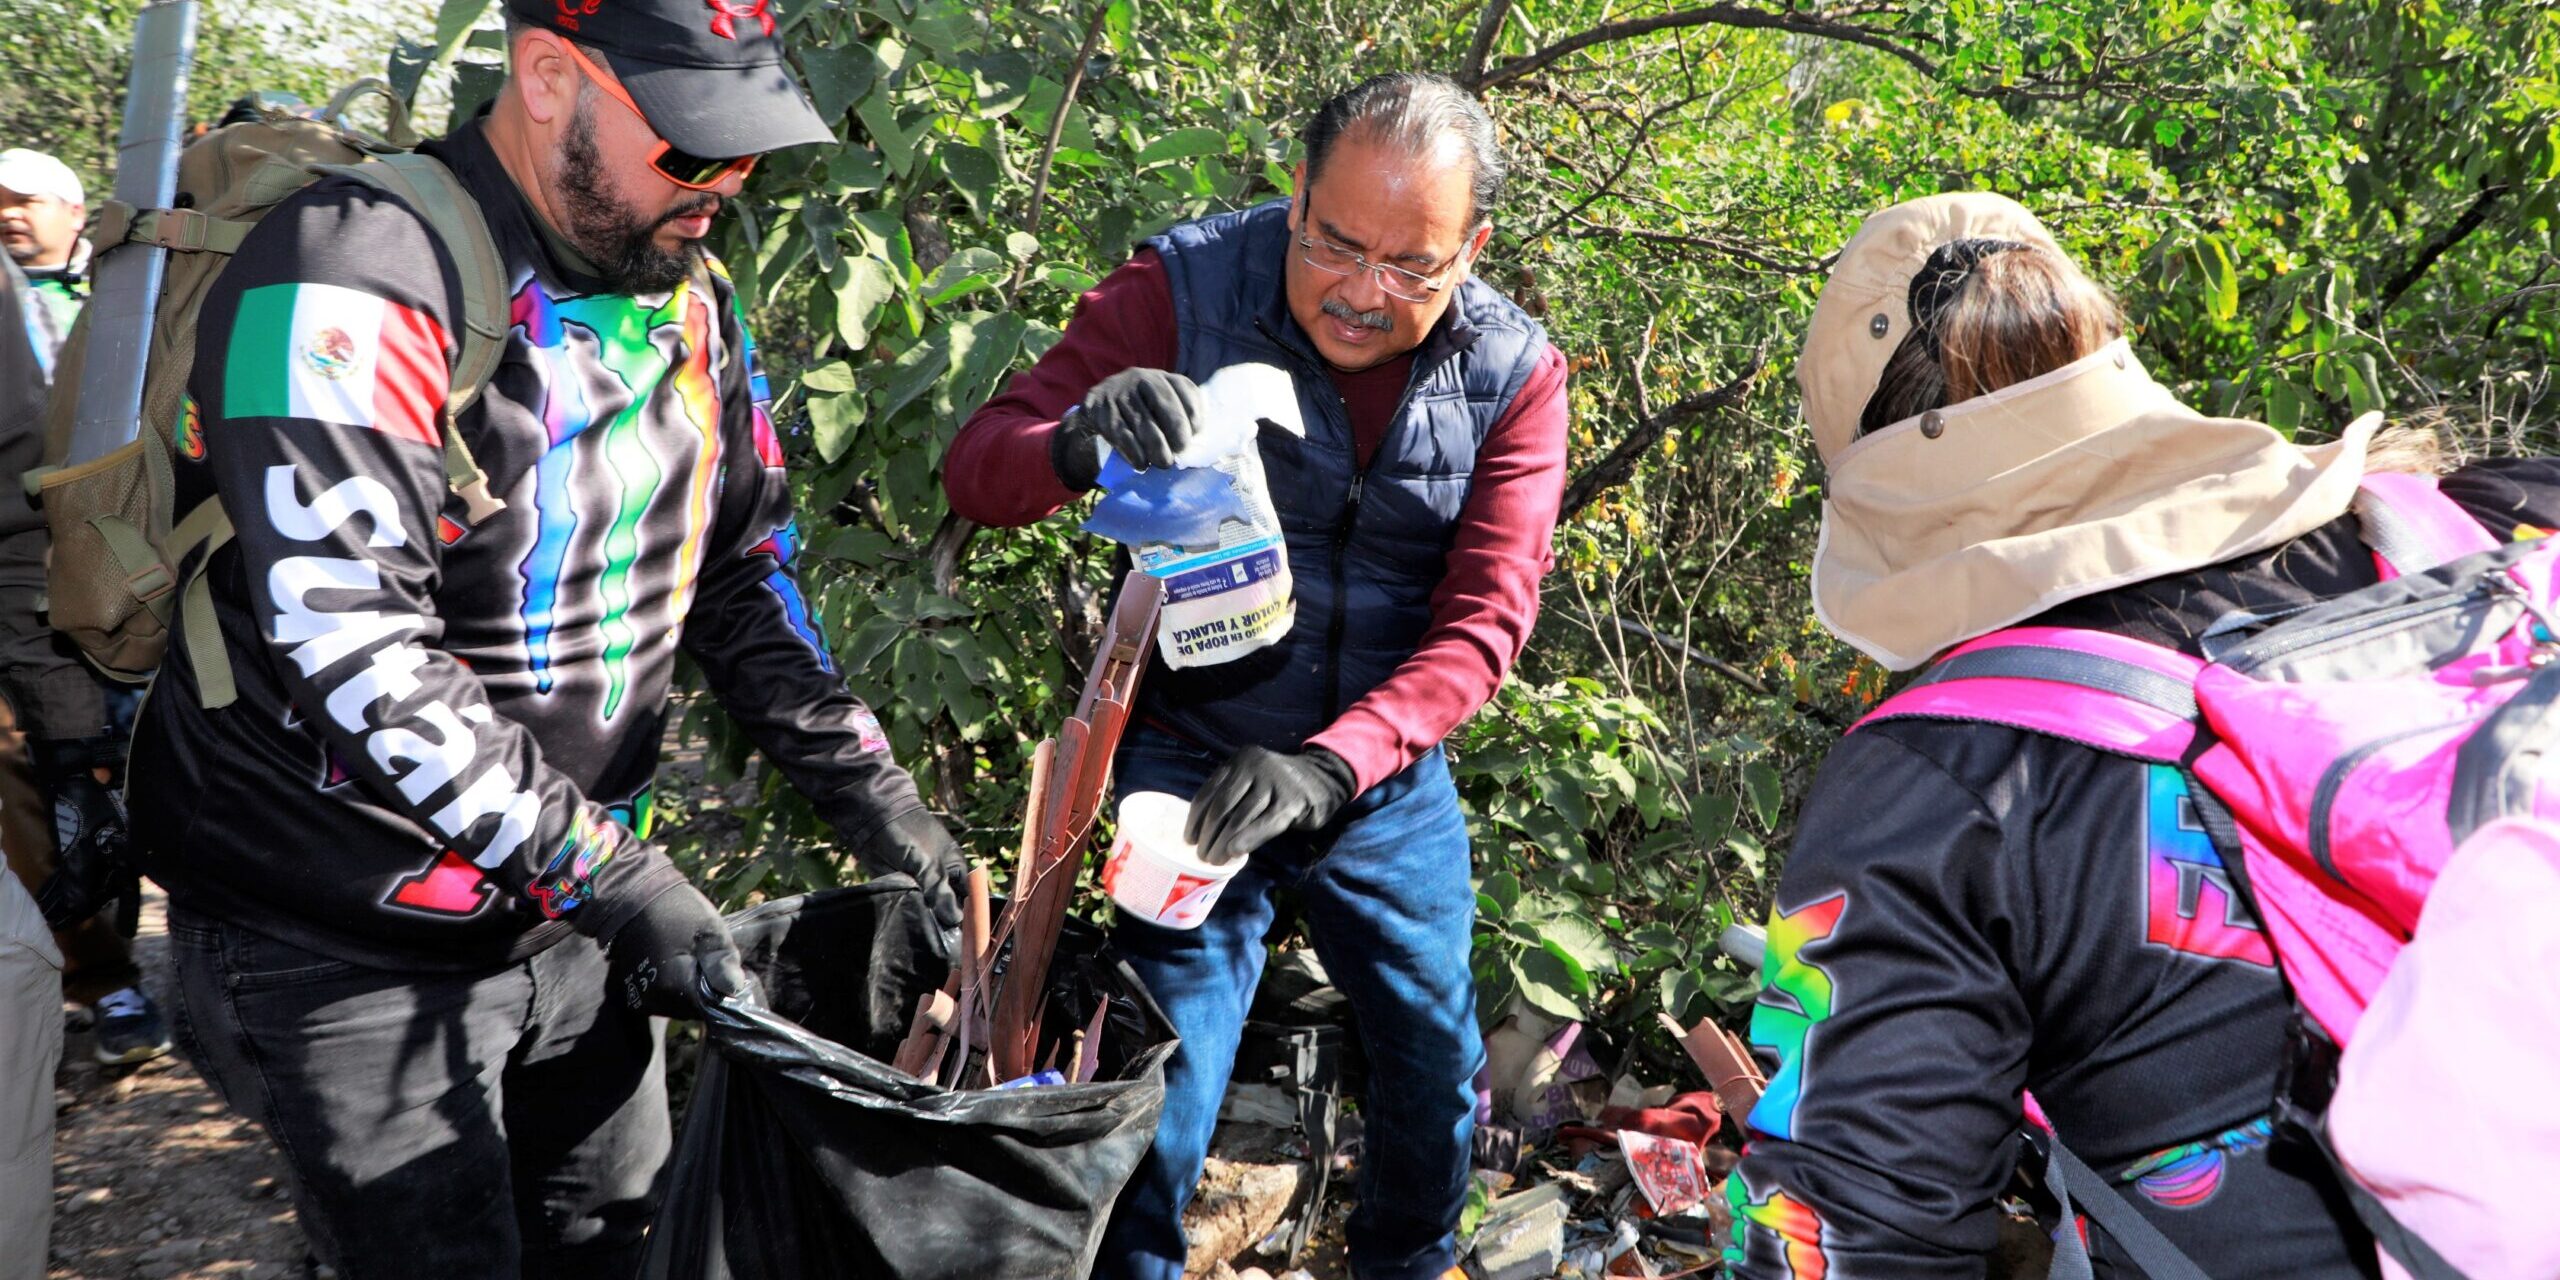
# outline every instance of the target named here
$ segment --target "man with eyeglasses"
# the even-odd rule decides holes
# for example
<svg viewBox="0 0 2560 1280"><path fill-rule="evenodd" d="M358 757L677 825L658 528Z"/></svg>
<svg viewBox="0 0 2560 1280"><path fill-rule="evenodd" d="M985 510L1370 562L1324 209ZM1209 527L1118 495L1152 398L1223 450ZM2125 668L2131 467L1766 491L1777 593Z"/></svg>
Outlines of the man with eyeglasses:
<svg viewBox="0 0 2560 1280"><path fill-rule="evenodd" d="M1194 797L1188 833L1211 860L1248 859L1202 927L1185 933L1123 918L1115 938L1181 1033L1155 1146L1119 1202L1097 1275L1173 1280L1187 1252L1179 1222L1201 1168L1283 892L1357 1015L1371 1071L1358 1206L1348 1225L1352 1270L1365 1280L1437 1277L1453 1267L1453 1232L1465 1198L1479 1043L1468 962L1474 909L1467 830L1440 743L1490 697L1530 634L1565 476L1565 364L1533 320L1470 273L1487 242L1505 168L1490 119L1466 91L1443 77L1398 73L1366 81L1324 103L1305 126L1294 197L1169 228L1085 296L1062 340L971 419L950 448L943 475L955 511L988 525L1022 525L1051 515L1094 484L1106 448L1137 468L1166 466L1201 427L1200 383L1233 364L1267 363L1291 374L1303 436L1263 423L1258 444L1295 578L1296 621L1281 642L1226 664L1147 672L1117 785Z"/></svg>
<svg viewBox="0 0 2560 1280"><path fill-rule="evenodd" d="M891 756L877 719L849 693L792 565L798 535L765 380L731 286L700 244L760 153L832 139L790 72L765 0L508 0L509 77L488 114L426 149L455 173L495 242L507 317L494 373L474 402L447 416L466 322L462 255L401 199L343 177L314 183L259 222L208 296L177 450L178 510L217 493L237 532L206 569L218 629L178 640L136 736L134 834L168 893L179 1041L228 1102L274 1136L290 1167L299 1221L319 1259L353 1278L632 1276L671 1139L657 1016L701 1016L706 999L746 993L746 977L719 914L651 841L651 783L679 652L866 866L915 876L942 922L956 926L963 856ZM459 434L498 508L449 476L445 433ZM193 647L223 645L236 689L198 678Z"/></svg>

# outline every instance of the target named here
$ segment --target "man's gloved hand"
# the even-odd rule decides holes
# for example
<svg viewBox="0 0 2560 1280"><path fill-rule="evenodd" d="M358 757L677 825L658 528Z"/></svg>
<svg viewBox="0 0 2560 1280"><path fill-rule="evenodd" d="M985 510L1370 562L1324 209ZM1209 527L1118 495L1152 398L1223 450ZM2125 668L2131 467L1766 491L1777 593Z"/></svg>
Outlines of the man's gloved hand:
<svg viewBox="0 0 2560 1280"><path fill-rule="evenodd" d="M754 991L725 923L713 904L690 883L678 880L661 891L636 914L598 941L606 948L610 995L635 1012L684 1019L701 1019L705 1012L703 987L722 997L750 996Z"/></svg>
<svg viewBox="0 0 2560 1280"><path fill-rule="evenodd" d="M1090 389L1081 403L1062 420L1051 442L1052 465L1062 483L1076 492L1093 488L1100 468L1104 443L1132 467L1141 470L1173 465L1176 455L1194 437L1204 405L1198 385L1181 374L1156 369L1130 368L1110 376Z"/></svg>
<svg viewBox="0 0 2560 1280"><path fill-rule="evenodd" d="M1292 754L1248 746L1234 755L1210 776L1194 799L1184 834L1205 861L1220 865L1249 854L1284 832L1312 830L1329 821L1352 797L1356 784L1350 765L1323 747Z"/></svg>
<svg viewBox="0 0 2560 1280"><path fill-rule="evenodd" d="M56 849L55 870L36 891L35 898L48 925L57 930L69 929L94 915L139 879L129 853L125 810L114 790L85 768L64 773L52 781Z"/></svg>
<svg viewBox="0 0 2560 1280"><path fill-rule="evenodd" d="M969 865L966 855L938 818L920 808L893 821L878 835L876 846L862 859L877 873L903 873L913 878L923 891L925 902L941 931L955 935L961 926Z"/></svg>

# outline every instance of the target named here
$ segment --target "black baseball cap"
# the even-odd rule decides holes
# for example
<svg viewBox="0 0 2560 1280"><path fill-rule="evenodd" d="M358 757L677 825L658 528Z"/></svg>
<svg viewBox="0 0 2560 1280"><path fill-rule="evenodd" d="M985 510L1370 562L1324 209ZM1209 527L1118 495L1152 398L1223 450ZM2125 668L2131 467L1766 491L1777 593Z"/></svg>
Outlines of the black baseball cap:
<svg viewBox="0 0 2560 1280"><path fill-rule="evenodd" d="M654 129L674 149L700 157L723 158L759 154L797 145L835 140L788 65L771 0L505 0L508 13L522 21L556 32L603 59Z"/></svg>

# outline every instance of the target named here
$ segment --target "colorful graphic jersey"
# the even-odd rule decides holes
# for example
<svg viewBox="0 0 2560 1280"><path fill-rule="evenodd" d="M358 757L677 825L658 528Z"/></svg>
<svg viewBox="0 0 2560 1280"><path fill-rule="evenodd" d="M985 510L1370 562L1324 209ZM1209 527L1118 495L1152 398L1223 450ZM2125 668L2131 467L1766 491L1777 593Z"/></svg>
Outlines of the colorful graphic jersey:
<svg viewBox="0 0 2560 1280"><path fill-rule="evenodd" d="M2315 1155L2271 1137L2266 1122L2291 1009L2263 934L2194 813L2188 779L2178 771L1999 726L1903 720L1858 729L1832 750L1810 792L1779 888L1750 1036L1771 1081L1748 1120L1752 1145L1726 1190L1736 1226L1726 1256L1741 1278L1979 1277L1998 1234L1998 1200L2014 1167L2024 1092L2032 1092L2065 1140L2216 1278L2367 1276L2373 1252ZM2235 610L2274 614L2374 582L2373 564L2349 517L2258 557L2077 600L2032 622L2100 629L2194 652L2197 634ZM2494 531L2550 526L2560 510L2560 461L2482 462L2443 478L2443 489ZM2101 1274L2139 1274L2098 1231L2092 1236Z"/></svg>
<svg viewBox="0 0 2560 1280"><path fill-rule="evenodd" d="M799 543L764 380L728 282L713 268L660 296L617 295L554 252L474 127L433 149L477 195L509 268L511 321L503 363L458 428L505 508L475 526L445 480L441 415L461 319L452 265L408 208L357 183L322 182L265 219L209 297L179 447L179 504L218 492L238 532L208 573L240 699L222 710L203 709L184 642L173 649L135 747L137 834L174 898L330 955L394 967L475 967L525 956L557 936L564 918L660 858L639 840L678 652L691 655L724 705L855 849L919 803L870 712L846 691L792 564Z"/></svg>
<svg viewBox="0 0 2560 1280"><path fill-rule="evenodd" d="M29 272L28 304L24 317L29 339L46 378L50 379L54 362L87 298L87 281L79 268L86 266L86 246L72 267Z"/></svg>

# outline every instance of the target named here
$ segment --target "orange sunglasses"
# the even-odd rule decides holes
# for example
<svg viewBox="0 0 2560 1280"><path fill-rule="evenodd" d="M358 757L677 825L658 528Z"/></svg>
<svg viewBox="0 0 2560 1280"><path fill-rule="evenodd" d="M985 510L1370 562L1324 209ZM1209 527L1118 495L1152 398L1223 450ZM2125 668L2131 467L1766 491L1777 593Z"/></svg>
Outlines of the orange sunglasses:
<svg viewBox="0 0 2560 1280"><path fill-rule="evenodd" d="M675 148L660 135L657 150L649 157L650 166L662 177L682 188L698 191L711 191L732 177L743 177L752 171L759 157L752 155L730 158L701 158ZM572 43L564 39L559 42L586 77L656 132L655 127L619 82L609 77Z"/></svg>

